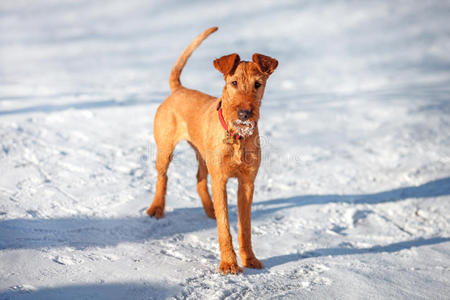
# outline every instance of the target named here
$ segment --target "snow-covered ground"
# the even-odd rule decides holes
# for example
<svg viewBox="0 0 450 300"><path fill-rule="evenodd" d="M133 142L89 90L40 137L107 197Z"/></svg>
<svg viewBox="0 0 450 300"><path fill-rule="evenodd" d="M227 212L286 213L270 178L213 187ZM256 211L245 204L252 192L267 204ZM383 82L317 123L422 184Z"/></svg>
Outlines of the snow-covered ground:
<svg viewBox="0 0 450 300"><path fill-rule="evenodd" d="M0 299L150 299L154 298L225 299L313 298L318 299L448 299L450 292L450 59L450 3L446 1L119 1L1 0L0 11ZM156 108L168 93L168 74L177 57L196 35L214 24L221 29L206 40L190 59L181 79L185 85L219 96L223 78L212 66L213 59L236 51L246 60L256 51L276 57L281 64L271 78L263 101L260 126L263 144L263 162L256 183L252 227L254 251L266 266L263 270L245 269L243 275L223 276L218 273L219 255L215 221L206 217L196 192L196 160L193 152L185 142L178 146L169 173L166 217L158 221L145 215L155 188L153 118ZM232 235L236 239L236 181L228 183Z"/></svg>

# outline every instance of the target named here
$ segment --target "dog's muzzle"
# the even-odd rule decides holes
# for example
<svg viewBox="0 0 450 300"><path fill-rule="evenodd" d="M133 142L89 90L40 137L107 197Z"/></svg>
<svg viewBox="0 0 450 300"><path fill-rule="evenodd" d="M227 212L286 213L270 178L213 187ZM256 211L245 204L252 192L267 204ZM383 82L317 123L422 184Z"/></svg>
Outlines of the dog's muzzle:
<svg viewBox="0 0 450 300"><path fill-rule="evenodd" d="M253 121L247 120L243 121L238 119L239 120L234 121L234 127L236 130L236 132L240 135L244 137L248 137L252 135L253 135L254 130L255 126L255 122Z"/></svg>
<svg viewBox="0 0 450 300"><path fill-rule="evenodd" d="M239 119L239 120L244 121L246 121L248 119L252 116L252 112L249 110L239 110L237 114Z"/></svg>

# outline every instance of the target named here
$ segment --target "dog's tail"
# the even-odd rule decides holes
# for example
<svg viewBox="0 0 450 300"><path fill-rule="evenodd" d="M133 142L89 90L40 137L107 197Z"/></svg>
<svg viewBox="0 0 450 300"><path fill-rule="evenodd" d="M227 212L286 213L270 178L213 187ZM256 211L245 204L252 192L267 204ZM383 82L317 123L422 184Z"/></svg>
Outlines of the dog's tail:
<svg viewBox="0 0 450 300"><path fill-rule="evenodd" d="M177 61L171 72L169 82L171 91L174 91L182 86L179 78L182 71L188 59L192 53L207 37L218 29L218 27L211 27L205 31L195 38L192 42L184 51Z"/></svg>

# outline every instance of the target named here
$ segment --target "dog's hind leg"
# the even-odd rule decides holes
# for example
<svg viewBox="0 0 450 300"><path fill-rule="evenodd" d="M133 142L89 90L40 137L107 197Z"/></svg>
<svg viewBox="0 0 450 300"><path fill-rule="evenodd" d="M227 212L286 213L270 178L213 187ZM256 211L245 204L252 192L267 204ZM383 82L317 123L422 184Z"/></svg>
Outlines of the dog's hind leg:
<svg viewBox="0 0 450 300"><path fill-rule="evenodd" d="M155 116L154 127L154 135L157 147L156 160L156 164L157 178L155 195L151 207L147 210L147 214L152 217L156 217L158 219L164 216L165 200L167 181L167 172L170 162L172 159L172 155L174 148L178 141L176 136L177 128L177 124L175 119L169 110L166 109L161 105ZM170 127L166 125L170 123Z"/></svg>
<svg viewBox="0 0 450 300"><path fill-rule="evenodd" d="M154 197L152 204L148 210L147 209L147 214L158 219L164 217L165 199L167 183L167 170L170 162L172 158L173 148L174 150L174 145L167 143L163 143L163 145L159 144L157 146L156 169L158 174L157 178L156 189Z"/></svg>
<svg viewBox="0 0 450 300"><path fill-rule="evenodd" d="M201 157L200 153L196 150L196 154L199 165L197 175L197 190L201 199L203 206L205 212L208 217L215 219L214 207L208 189L207 183L208 171L207 166L205 160Z"/></svg>

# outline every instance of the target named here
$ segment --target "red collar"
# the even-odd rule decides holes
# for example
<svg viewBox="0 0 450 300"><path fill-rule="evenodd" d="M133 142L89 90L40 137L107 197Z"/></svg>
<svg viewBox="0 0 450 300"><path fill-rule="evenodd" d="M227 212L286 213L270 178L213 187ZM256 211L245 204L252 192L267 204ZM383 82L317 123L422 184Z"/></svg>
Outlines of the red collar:
<svg viewBox="0 0 450 300"><path fill-rule="evenodd" d="M242 140L244 137L235 132L231 129L229 129L223 117L221 103L222 105L222 101L219 101L217 108L219 120L222 126L226 131L227 137L227 139L238 140Z"/></svg>

